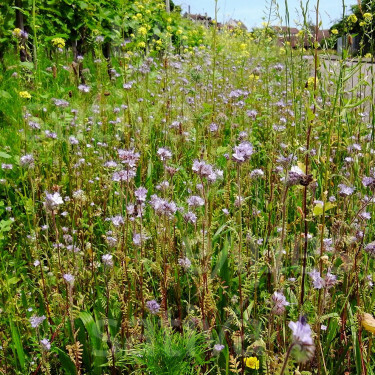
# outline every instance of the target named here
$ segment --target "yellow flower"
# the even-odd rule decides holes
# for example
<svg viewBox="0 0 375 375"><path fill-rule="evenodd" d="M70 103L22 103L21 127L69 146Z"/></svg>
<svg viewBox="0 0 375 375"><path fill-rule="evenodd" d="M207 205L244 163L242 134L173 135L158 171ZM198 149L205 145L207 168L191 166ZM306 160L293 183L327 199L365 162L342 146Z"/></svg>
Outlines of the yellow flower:
<svg viewBox="0 0 375 375"><path fill-rule="evenodd" d="M146 46L145 42L141 41L142 42L138 42L137 46L140 48L145 48Z"/></svg>
<svg viewBox="0 0 375 375"><path fill-rule="evenodd" d="M249 77L250 80L259 80L259 76L252 74L250 74Z"/></svg>
<svg viewBox="0 0 375 375"><path fill-rule="evenodd" d="M373 16L371 13L365 13L364 12L363 17L365 21L371 21Z"/></svg>
<svg viewBox="0 0 375 375"><path fill-rule="evenodd" d="M307 86L308 88L313 87L314 87L315 79L315 77L309 77L307 81ZM319 81L317 77L316 79L316 85L317 83L317 86Z"/></svg>
<svg viewBox="0 0 375 375"><path fill-rule="evenodd" d="M19 94L20 97L26 99L31 99L31 94L27 91L20 91Z"/></svg>
<svg viewBox="0 0 375 375"><path fill-rule="evenodd" d="M60 48L64 48L65 46L65 40L62 38L59 37L57 38L52 39L52 43L54 47Z"/></svg>
<svg viewBox="0 0 375 375"><path fill-rule="evenodd" d="M15 28L13 31L13 36L18 37L21 35L21 29L19 28Z"/></svg>
<svg viewBox="0 0 375 375"><path fill-rule="evenodd" d="M259 368L259 359L258 361L257 357L245 357L244 360L246 367L250 367L249 368L258 370Z"/></svg>
<svg viewBox="0 0 375 375"><path fill-rule="evenodd" d="M338 35L338 30L336 29L332 29L331 32L333 35Z"/></svg>
<svg viewBox="0 0 375 375"><path fill-rule="evenodd" d="M374 317L371 314L365 313L362 316L362 318L361 323L364 329L374 334L375 332L375 321Z"/></svg>
<svg viewBox="0 0 375 375"><path fill-rule="evenodd" d="M366 53L364 57L366 58L370 58L368 59L372 58L372 54L370 53L367 53L367 55Z"/></svg>
<svg viewBox="0 0 375 375"><path fill-rule="evenodd" d="M358 19L357 18L353 13L352 15L351 15L348 17L348 21L352 23L356 23Z"/></svg>
<svg viewBox="0 0 375 375"><path fill-rule="evenodd" d="M144 27L142 26L138 29L138 33L143 36L145 36L147 33L147 29Z"/></svg>

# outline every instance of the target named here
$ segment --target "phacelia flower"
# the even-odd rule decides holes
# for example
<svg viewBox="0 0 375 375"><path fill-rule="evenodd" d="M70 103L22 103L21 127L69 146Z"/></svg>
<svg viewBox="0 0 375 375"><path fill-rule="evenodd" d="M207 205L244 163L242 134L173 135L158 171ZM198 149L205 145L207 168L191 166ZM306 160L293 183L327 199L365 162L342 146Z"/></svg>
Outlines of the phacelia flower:
<svg viewBox="0 0 375 375"><path fill-rule="evenodd" d="M108 267L112 267L113 265L113 256L110 254L104 254L102 257L102 261L104 265Z"/></svg>
<svg viewBox="0 0 375 375"><path fill-rule="evenodd" d="M40 341L40 342L42 346L43 350L48 351L51 349L51 345L50 341L46 338L45 338Z"/></svg>
<svg viewBox="0 0 375 375"><path fill-rule="evenodd" d="M186 257L182 258L179 258L178 260L178 264L183 268L186 270L190 268L191 266L191 261Z"/></svg>
<svg viewBox="0 0 375 375"><path fill-rule="evenodd" d="M289 322L289 327L292 331L292 343L295 349L296 356L297 362L305 362L310 359L311 359L314 353L315 348L314 343L312 337L312 333L311 329L304 316L301 316L297 322Z"/></svg>
<svg viewBox="0 0 375 375"><path fill-rule="evenodd" d="M58 192L52 193L54 194L46 192L46 198L44 204L46 210L48 211L52 211L56 210L59 206L60 205L64 203L64 202L61 196Z"/></svg>
<svg viewBox="0 0 375 375"><path fill-rule="evenodd" d="M241 163L246 161L250 159L251 155L255 152L252 145L249 142L245 141L234 147L234 151L232 155L233 159L237 162Z"/></svg>
<svg viewBox="0 0 375 375"><path fill-rule="evenodd" d="M36 328L39 327L46 318L44 315L40 316L40 317L36 315L33 315L29 320L31 324L32 328Z"/></svg>
<svg viewBox="0 0 375 375"><path fill-rule="evenodd" d="M158 313L160 309L160 305L158 304L156 300L150 300L152 301L148 301L146 304L147 309L153 314L157 314Z"/></svg>
<svg viewBox="0 0 375 375"><path fill-rule="evenodd" d="M279 315L283 314L285 311L285 306L289 306L289 302L287 302L285 297L282 293L275 291L273 295L272 296L273 307L272 310L274 314Z"/></svg>

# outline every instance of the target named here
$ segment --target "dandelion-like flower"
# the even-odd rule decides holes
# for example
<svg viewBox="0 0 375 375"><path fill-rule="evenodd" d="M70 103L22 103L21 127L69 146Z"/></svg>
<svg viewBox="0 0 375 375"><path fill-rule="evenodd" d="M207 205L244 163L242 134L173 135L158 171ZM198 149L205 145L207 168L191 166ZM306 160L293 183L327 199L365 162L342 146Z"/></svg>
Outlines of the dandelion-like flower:
<svg viewBox="0 0 375 375"><path fill-rule="evenodd" d="M253 369L258 370L259 368L259 359L258 361L257 357L245 357L244 360L245 366L251 369Z"/></svg>

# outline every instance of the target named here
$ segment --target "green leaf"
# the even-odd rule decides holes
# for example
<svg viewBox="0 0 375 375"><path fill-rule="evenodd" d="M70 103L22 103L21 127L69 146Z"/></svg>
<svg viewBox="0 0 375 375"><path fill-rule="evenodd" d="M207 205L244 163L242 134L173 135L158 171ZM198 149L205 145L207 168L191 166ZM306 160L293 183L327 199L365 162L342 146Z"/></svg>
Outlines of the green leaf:
<svg viewBox="0 0 375 375"><path fill-rule="evenodd" d="M102 345L102 335L97 326L92 316L87 312L82 311L79 315L79 318L82 322L89 336L90 341L92 348L92 352L94 359L93 364L92 362L93 367L92 374L102 374L102 368L101 366L105 363L106 359L106 353Z"/></svg>
<svg viewBox="0 0 375 375"><path fill-rule="evenodd" d="M0 152L0 158L10 159L12 156L4 152Z"/></svg>
<svg viewBox="0 0 375 375"><path fill-rule="evenodd" d="M323 206L322 204L318 204L314 207L313 211L313 215L316 216L321 216L323 213ZM336 206L334 203L328 202L325 205L324 213Z"/></svg>
<svg viewBox="0 0 375 375"><path fill-rule="evenodd" d="M57 353L61 364L65 374L72 375L76 375L76 369L74 364L71 359L65 352L58 348L54 348L53 351Z"/></svg>
<svg viewBox="0 0 375 375"><path fill-rule="evenodd" d="M23 370L25 367L25 356L21 342L19 334L18 327L14 325L13 321L11 320L10 319L10 324L12 340L17 353L17 357L21 367Z"/></svg>
<svg viewBox="0 0 375 375"><path fill-rule="evenodd" d="M12 97L8 92L4 90L0 90L0 98L9 99L13 98Z"/></svg>

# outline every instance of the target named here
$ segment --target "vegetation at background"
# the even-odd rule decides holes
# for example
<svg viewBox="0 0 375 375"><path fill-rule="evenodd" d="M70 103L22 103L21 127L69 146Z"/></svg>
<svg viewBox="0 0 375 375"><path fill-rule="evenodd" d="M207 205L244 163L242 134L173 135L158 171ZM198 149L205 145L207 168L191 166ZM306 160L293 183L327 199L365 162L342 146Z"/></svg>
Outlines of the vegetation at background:
<svg viewBox="0 0 375 375"><path fill-rule="evenodd" d="M337 23L331 27L331 32L333 31L331 38L335 43L339 37L350 35L349 44L351 43L351 38L358 36L360 39L360 49L359 54L371 58L374 53L374 40L373 36L375 28L375 2L372 0L363 0L351 6L351 14L344 17Z"/></svg>
<svg viewBox="0 0 375 375"><path fill-rule="evenodd" d="M359 75L360 64L345 60L329 63L313 38L309 52L304 49L305 35L313 33L309 24L300 32L297 47L278 46L268 19L263 27L248 33L240 27L218 29L216 21L208 30L181 18L178 11L166 14L163 2L119 3L120 8L107 19L116 23L109 35L98 14L107 10L110 2L104 2L90 18L86 14L96 2L74 2L75 8L60 0L52 9L62 15L77 12L68 28L58 23L59 16L49 19L41 6L24 2L25 29L14 30L15 9L2 4L1 13L8 47L3 50L0 86L0 371L5 374L306 374L374 374L375 298L373 288L374 266L375 117L373 65ZM110 59L104 46L108 37L111 41Z"/></svg>
<svg viewBox="0 0 375 375"><path fill-rule="evenodd" d="M139 1L117 0L84 0L80 1L64 0L41 0L36 2L32 0L6 0L0 4L0 57L14 45L13 29L18 28L28 33L28 41L24 44L29 53L28 59L35 59L33 45L43 52L51 50L51 41L56 38L63 38L67 47L73 48L75 56L96 51L98 36L106 56L113 47L122 47L131 50L138 45L145 49L153 48L162 49L168 39L172 38L174 44L180 46L197 46L202 43L202 30L194 26L180 15L181 9L171 1L170 13L166 11L164 2L159 0ZM38 43L33 43L36 36Z"/></svg>

